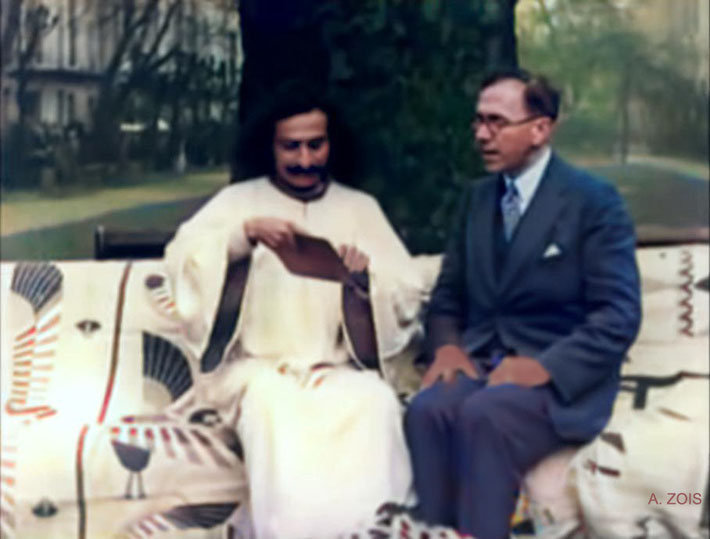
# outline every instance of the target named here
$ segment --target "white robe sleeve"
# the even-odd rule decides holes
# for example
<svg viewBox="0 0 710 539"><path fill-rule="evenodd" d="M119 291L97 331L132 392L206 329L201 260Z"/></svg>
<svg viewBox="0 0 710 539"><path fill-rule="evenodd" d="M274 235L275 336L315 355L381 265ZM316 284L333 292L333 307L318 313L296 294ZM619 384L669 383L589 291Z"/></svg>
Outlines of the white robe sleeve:
<svg viewBox="0 0 710 539"><path fill-rule="evenodd" d="M199 354L204 350L218 306L228 262L249 255L252 247L243 230L243 223L247 215L245 210L246 186L237 184L223 189L191 218L180 226L174 238L165 249L164 263L171 285L177 313L185 324L186 336Z"/></svg>
<svg viewBox="0 0 710 539"><path fill-rule="evenodd" d="M380 360L385 360L402 352L421 332L419 313L425 291L422 276L405 247L392 228L379 205L372 197L363 197L363 202L356 217L361 233L355 245L369 257L370 296Z"/></svg>

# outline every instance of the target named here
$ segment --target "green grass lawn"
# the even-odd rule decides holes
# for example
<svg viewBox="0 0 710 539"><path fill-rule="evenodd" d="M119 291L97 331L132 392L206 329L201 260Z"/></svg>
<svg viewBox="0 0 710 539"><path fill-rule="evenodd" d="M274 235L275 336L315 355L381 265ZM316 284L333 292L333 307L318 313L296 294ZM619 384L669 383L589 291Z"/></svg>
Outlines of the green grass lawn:
<svg viewBox="0 0 710 539"><path fill-rule="evenodd" d="M60 192L52 195L39 191L3 193L0 203L0 233L4 237L33 229L39 229L94 218L101 215L147 204L153 204L208 196L228 183L228 173L225 169L212 171L188 173L183 176L172 174L159 174L147 175L144 179L117 186L88 190Z"/></svg>
<svg viewBox="0 0 710 539"><path fill-rule="evenodd" d="M191 175L178 179L170 179L122 188L109 189L62 199L47 199L33 195L19 196L2 201L3 234L0 246L0 258L7 260L55 259L73 259L92 258L94 253L94 231L97 225L132 230L174 231L178 224L194 212L210 194L226 184L226 173L215 173ZM673 228L692 227L707 227L709 218L708 180L646 164L594 166L592 171L614 182L627 200L632 215L637 226L653 225ZM9 209L16 213L8 217L4 213ZM8 231L5 227L6 218L11 221Z"/></svg>
<svg viewBox="0 0 710 539"><path fill-rule="evenodd" d="M139 231L143 230L174 231L180 223L197 210L207 197L198 197L185 200L150 204L102 214L86 219L61 225L28 230L2 237L0 244L0 258L4 260L71 259L85 259L94 257L94 231L99 224L109 228L116 228Z"/></svg>
<svg viewBox="0 0 710 539"><path fill-rule="evenodd" d="M648 164L628 164L591 167L592 171L614 183L626 200L636 225L657 225L671 227L689 227L708 226L710 197L707 180Z"/></svg>

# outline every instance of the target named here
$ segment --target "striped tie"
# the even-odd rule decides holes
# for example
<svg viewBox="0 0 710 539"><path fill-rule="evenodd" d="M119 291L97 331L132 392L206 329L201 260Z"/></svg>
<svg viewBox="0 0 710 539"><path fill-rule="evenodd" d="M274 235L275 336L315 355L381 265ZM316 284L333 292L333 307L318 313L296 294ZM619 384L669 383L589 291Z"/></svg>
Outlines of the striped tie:
<svg viewBox="0 0 710 539"><path fill-rule="evenodd" d="M521 217L520 200L519 194L514 182L506 180L507 189L501 200L501 207L503 219L505 236L507 241L509 242Z"/></svg>

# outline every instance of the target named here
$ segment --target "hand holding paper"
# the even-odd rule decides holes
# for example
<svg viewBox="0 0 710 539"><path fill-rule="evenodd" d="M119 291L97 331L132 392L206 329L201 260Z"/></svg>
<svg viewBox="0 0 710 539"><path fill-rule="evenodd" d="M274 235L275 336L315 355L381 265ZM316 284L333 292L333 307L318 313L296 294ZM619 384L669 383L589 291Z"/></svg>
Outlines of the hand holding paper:
<svg viewBox="0 0 710 539"><path fill-rule="evenodd" d="M302 232L298 226L289 221L272 217L255 217L244 222L244 232L250 242L260 242L275 250L284 245L288 245L295 246L294 234L298 232Z"/></svg>
<svg viewBox="0 0 710 539"><path fill-rule="evenodd" d="M341 245L338 250L338 253L349 272L354 273L362 272L367 269L369 262L369 257L364 253L359 250L353 245Z"/></svg>
<svg viewBox="0 0 710 539"><path fill-rule="evenodd" d="M339 255L328 241L324 239L300 233L293 233L293 243L282 243L273 249L284 264L292 273L303 276L345 282L350 272Z"/></svg>

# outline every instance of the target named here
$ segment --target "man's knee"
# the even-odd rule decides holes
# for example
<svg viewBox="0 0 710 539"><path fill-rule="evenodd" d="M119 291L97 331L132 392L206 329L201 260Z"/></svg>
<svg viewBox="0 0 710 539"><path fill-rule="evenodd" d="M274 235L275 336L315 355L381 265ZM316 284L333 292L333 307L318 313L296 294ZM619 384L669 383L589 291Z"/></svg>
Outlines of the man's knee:
<svg viewBox="0 0 710 539"><path fill-rule="evenodd" d="M404 417L405 425L409 426L409 425L431 418L437 414L438 405L435 400L430 397L429 390L424 390L416 395L407 406Z"/></svg>
<svg viewBox="0 0 710 539"><path fill-rule="evenodd" d="M510 402L522 388L511 386L498 386L478 391L467 398L461 405L458 410L456 423L458 427L469 429L505 430L509 413L508 406Z"/></svg>
<svg viewBox="0 0 710 539"><path fill-rule="evenodd" d="M416 425L427 424L440 421L451 414L452 403L447 401L443 400L439 394L438 388L430 387L417 394L407 407L405 414L405 426L409 428Z"/></svg>
<svg viewBox="0 0 710 539"><path fill-rule="evenodd" d="M450 422L455 419L458 408L468 395L478 389L474 384L458 381L450 383L439 382L417 394L408 406L405 416L405 425L409 426L413 424Z"/></svg>
<svg viewBox="0 0 710 539"><path fill-rule="evenodd" d="M458 428L473 432L479 432L484 429L489 430L497 428L495 419L497 406L494 400L487 398L486 391L482 391L477 394L467 399L462 404L458 410L455 423Z"/></svg>

